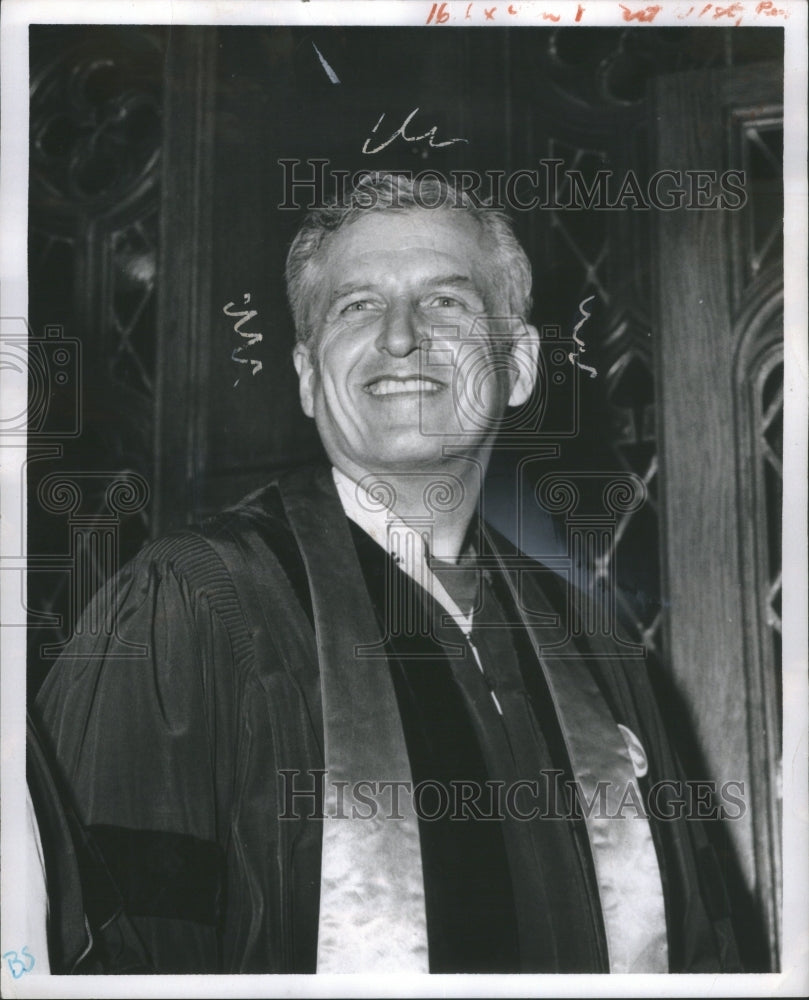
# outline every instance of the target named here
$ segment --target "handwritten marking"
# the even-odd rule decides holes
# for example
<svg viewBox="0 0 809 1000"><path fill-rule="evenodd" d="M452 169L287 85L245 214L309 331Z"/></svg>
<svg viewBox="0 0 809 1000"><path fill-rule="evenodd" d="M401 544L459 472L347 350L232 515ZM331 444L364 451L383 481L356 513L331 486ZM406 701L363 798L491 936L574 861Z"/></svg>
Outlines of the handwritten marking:
<svg viewBox="0 0 809 1000"><path fill-rule="evenodd" d="M787 6L779 7L776 0L759 0L755 6L747 6L740 0L728 0L724 3L707 2L700 8L687 2L674 6L673 12L678 20L694 20L709 15L714 20L730 19L738 26L742 24L745 13L752 9L758 17L777 17L786 19L791 15ZM509 16L524 16L526 5L514 1L490 7L472 2L467 3L463 18L479 20L481 9L485 21L496 21L496 14L502 5ZM616 3L624 21L652 22L664 9L671 9L659 0L658 2L634 8L623 2ZM452 13L449 4L445 2L433 2L426 20L426 24L444 24L461 16ZM531 5L533 15L547 21L559 22L564 18L554 11L535 10L538 5ZM586 6L579 1L572 19L578 24L586 20Z"/></svg>
<svg viewBox="0 0 809 1000"><path fill-rule="evenodd" d="M337 75L330 65L326 60L315 43L312 42L313 47L318 57L320 62L324 69L328 78L332 84L340 84L340 81Z"/></svg>
<svg viewBox="0 0 809 1000"><path fill-rule="evenodd" d="M721 7L717 6L713 15L713 19L717 20L721 17L726 17L731 18L741 13L743 13L744 9L741 3L735 2L726 7Z"/></svg>
<svg viewBox="0 0 809 1000"><path fill-rule="evenodd" d="M19 978L26 973L30 972L35 967L35 961L34 957L28 950L27 945L21 949L19 954L15 951L8 951L1 956L6 962L10 973L15 980ZM23 960L20 955L24 956Z"/></svg>
<svg viewBox="0 0 809 1000"><path fill-rule="evenodd" d="M623 19L628 22L634 20L641 22L651 22L660 11L662 9L660 5L650 5L643 9L634 12L623 3L618 3L623 12Z"/></svg>
<svg viewBox="0 0 809 1000"><path fill-rule="evenodd" d="M445 2L440 4L436 3L433 3L427 19L426 24L430 24L433 20L435 18L436 23L445 23L449 20L450 15L446 8L447 4Z"/></svg>
<svg viewBox="0 0 809 1000"><path fill-rule="evenodd" d="M597 377L597 371L594 367L581 363L579 357L586 352L586 345L584 341L578 337L578 332L582 327L590 318L592 314L585 308L595 297L595 295L591 295L580 302L579 307L581 318L574 328L572 336L574 341L579 347L578 353L571 352L568 356L570 362L581 369L589 372L591 378Z"/></svg>
<svg viewBox="0 0 809 1000"><path fill-rule="evenodd" d="M466 143L470 140L459 138L454 138L442 141L434 141L438 126L434 126L422 135L412 136L407 135L407 127L420 109L417 107L408 115L402 124L390 137L375 148L369 148L371 137L367 138L363 144L362 149L363 154L373 155L383 150L395 140L400 137L406 142L416 142L427 139L430 148L441 148L460 142ZM386 116L383 112L371 131L375 133Z"/></svg>
<svg viewBox="0 0 809 1000"><path fill-rule="evenodd" d="M236 304L232 301L223 306L223 312L230 317L240 317L234 325L234 332L244 339L245 343L239 345L231 352L231 360L240 364L249 364L252 368L251 374L254 376L263 369L263 363L259 360L246 357L241 353L244 349L262 341L263 337L261 333L242 330L241 327L257 316L257 310L252 309L236 310L232 307ZM243 293L244 305L249 305L251 298L251 293ZM239 383L238 377L233 385L234 389Z"/></svg>

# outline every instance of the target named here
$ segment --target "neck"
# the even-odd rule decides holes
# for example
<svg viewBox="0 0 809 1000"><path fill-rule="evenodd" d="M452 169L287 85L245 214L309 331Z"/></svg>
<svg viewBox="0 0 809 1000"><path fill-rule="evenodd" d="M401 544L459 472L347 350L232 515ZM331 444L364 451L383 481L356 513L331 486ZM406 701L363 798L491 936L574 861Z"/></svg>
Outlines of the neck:
<svg viewBox="0 0 809 1000"><path fill-rule="evenodd" d="M388 471L376 474L357 474L355 470L341 470L353 480L361 484L370 495L392 509L395 514L412 527L428 529L431 533L431 554L444 561L456 563L462 553L469 526L478 504L484 470L478 462L462 461L458 463L446 463L434 470L421 472L403 471Z"/></svg>

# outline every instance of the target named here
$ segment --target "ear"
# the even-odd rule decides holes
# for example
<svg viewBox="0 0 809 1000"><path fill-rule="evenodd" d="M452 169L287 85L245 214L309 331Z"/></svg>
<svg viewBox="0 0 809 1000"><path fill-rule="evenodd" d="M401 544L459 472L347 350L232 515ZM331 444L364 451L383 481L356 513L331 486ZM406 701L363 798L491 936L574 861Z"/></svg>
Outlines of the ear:
<svg viewBox="0 0 809 1000"><path fill-rule="evenodd" d="M299 392L302 409L306 416L312 418L314 414L315 367L311 355L309 345L298 342L293 349L293 361L299 380Z"/></svg>
<svg viewBox="0 0 809 1000"><path fill-rule="evenodd" d="M512 381L508 405L512 407L518 407L525 403L531 396L538 374L539 332L535 327L523 323L513 342L512 351Z"/></svg>

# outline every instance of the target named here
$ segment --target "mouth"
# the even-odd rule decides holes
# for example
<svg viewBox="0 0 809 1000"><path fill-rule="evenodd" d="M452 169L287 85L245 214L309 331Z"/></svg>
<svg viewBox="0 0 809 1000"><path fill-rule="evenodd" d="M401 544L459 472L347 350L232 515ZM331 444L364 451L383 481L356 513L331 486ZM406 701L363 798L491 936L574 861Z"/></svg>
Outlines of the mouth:
<svg viewBox="0 0 809 1000"><path fill-rule="evenodd" d="M396 376L383 375L372 378L364 386L364 391L370 395L378 397L411 394L432 394L440 391L446 386L443 382L423 376Z"/></svg>

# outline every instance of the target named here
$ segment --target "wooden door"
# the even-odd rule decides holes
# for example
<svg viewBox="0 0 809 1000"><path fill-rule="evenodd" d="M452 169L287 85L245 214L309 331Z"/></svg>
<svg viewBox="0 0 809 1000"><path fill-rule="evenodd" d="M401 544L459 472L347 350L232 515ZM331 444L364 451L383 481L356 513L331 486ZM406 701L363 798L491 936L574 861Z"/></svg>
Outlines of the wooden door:
<svg viewBox="0 0 809 1000"><path fill-rule="evenodd" d="M758 915L768 943L770 968L778 968L781 875L779 770L781 733L780 616L781 425L783 409L783 279L782 78L780 68L763 64L732 75L722 71L679 74L655 81L653 103L656 167L667 170L744 171L747 203L737 210L691 207L656 214L657 389L663 513L662 547L669 650L674 684L685 703L706 776L718 782L744 781L746 811L726 827L748 896L740 901Z"/></svg>

